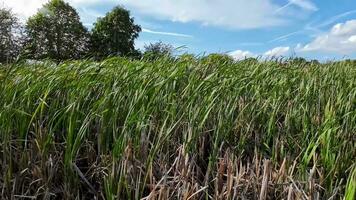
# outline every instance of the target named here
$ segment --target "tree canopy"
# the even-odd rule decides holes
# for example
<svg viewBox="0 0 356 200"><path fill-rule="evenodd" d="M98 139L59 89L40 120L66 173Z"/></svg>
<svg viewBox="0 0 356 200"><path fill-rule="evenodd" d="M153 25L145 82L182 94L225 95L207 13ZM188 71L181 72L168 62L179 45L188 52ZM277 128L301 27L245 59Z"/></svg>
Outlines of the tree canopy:
<svg viewBox="0 0 356 200"><path fill-rule="evenodd" d="M92 30L91 41L91 51L92 55L98 58L117 55L124 56L128 56L135 55L139 52L134 48L134 40L138 37L141 30L140 26L135 24L133 19L130 15L129 11L117 5L112 11L107 13L103 18L100 18L99 17Z"/></svg>
<svg viewBox="0 0 356 200"><path fill-rule="evenodd" d="M80 58L87 53L88 47L89 34L86 29L80 21L80 18L76 10L67 3L62 0L52 0L47 3L33 16L28 19L26 27L28 38L25 52L25 56L28 58L38 59L47 58L58 60L72 59L76 59Z"/></svg>
<svg viewBox="0 0 356 200"><path fill-rule="evenodd" d="M22 41L23 37L20 24L19 25L18 19L11 11L11 10L4 8L0 8L0 63L3 63L13 61L19 54L22 45Z"/></svg>

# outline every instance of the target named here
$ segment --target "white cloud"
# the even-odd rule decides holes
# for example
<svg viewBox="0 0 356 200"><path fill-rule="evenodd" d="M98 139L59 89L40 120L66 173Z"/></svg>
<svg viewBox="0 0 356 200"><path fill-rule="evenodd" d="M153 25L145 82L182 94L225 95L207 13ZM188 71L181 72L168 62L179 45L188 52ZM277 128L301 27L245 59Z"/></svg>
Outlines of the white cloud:
<svg viewBox="0 0 356 200"><path fill-rule="evenodd" d="M222 3L221 0L181 0L177 1L169 0L86 0L64 0L77 8L85 22L88 22L95 17L91 16L87 17L89 14L82 10L89 6L107 4L113 5L120 4L125 6L131 10L145 15L149 15L161 19L183 22L197 22L206 25L210 25L234 29L246 29L276 26L286 24L294 19L289 15L274 12L281 7L271 0L224 0ZM10 7L24 19L34 14L47 0L0 0L0 2ZM309 0L291 0L291 4L295 5L302 8L307 11L317 9L313 3Z"/></svg>
<svg viewBox="0 0 356 200"><path fill-rule="evenodd" d="M287 8L291 6L296 6L304 10L311 11L317 11L318 9L314 3L312 1L308 0L289 0L288 3L281 7L276 10L275 12L279 12L286 9Z"/></svg>
<svg viewBox="0 0 356 200"><path fill-rule="evenodd" d="M350 20L344 23L339 23L333 26L329 32L323 34L316 37L313 41L306 45L297 47L296 50L302 52L318 51L319 52L331 52L341 54L348 54L356 52L356 20Z"/></svg>
<svg viewBox="0 0 356 200"><path fill-rule="evenodd" d="M18 14L21 19L24 20L28 17L36 13L39 8L45 3L48 1L46 0L4 0L0 0L0 5L3 5L7 7L11 8L14 13Z"/></svg>
<svg viewBox="0 0 356 200"><path fill-rule="evenodd" d="M256 56L252 53L248 51L236 50L237 51L229 52L231 53L227 54L236 60L240 60L251 57L255 57Z"/></svg>
<svg viewBox="0 0 356 200"><path fill-rule="evenodd" d="M356 35L352 35L354 36L350 36L348 40L348 42L356 43Z"/></svg>
<svg viewBox="0 0 356 200"><path fill-rule="evenodd" d="M144 28L143 27L142 32L154 34L163 35L178 37L193 38L193 36L191 35L183 34L179 33L167 32L155 31L148 29Z"/></svg>
<svg viewBox="0 0 356 200"><path fill-rule="evenodd" d="M120 2L129 8L129 9L137 11L139 13L155 17L161 19L166 19L181 22L197 22L206 25L210 25L234 29L247 29L264 27L281 25L285 24L290 20L274 12L279 6L273 3L272 0L248 0L250 1L242 0L224 0L223 2L220 0L181 0L177 1L167 0L148 0L142 1L124 0Z"/></svg>
<svg viewBox="0 0 356 200"><path fill-rule="evenodd" d="M293 32L280 36L269 41L267 42L269 43L283 41L287 39L292 36L299 34L303 33L301 32L303 31L296 31L294 32Z"/></svg>
<svg viewBox="0 0 356 200"><path fill-rule="evenodd" d="M41 6L49 1L47 0L0 0L0 5L3 5L7 7L11 8L14 13L18 14L21 19L24 20L29 17L35 14ZM99 3L112 3L119 2L116 0L64 0L64 1L69 3L74 6L80 11L83 10L84 14L88 15L93 14L98 15L97 11L85 9L85 6L87 6ZM87 11L90 13L85 13Z"/></svg>
<svg viewBox="0 0 356 200"><path fill-rule="evenodd" d="M290 3L295 5L303 9L313 11L317 11L318 9L314 3L311 2L313 1L307 0L290 0Z"/></svg>
<svg viewBox="0 0 356 200"><path fill-rule="evenodd" d="M334 16L329 19L328 19L323 22L318 22L318 24L313 25L319 27L324 27L334 23L338 20L346 17L350 15L352 15L356 13L356 9L355 9L353 10L352 10L345 12L342 13Z"/></svg>
<svg viewBox="0 0 356 200"><path fill-rule="evenodd" d="M268 58L285 56L289 56L290 53L291 55L291 48L286 46L285 47L279 46L281 47L276 47L267 51L262 55L256 54L249 51L238 50L228 53L228 54L236 60L240 60L251 57Z"/></svg>
<svg viewBox="0 0 356 200"><path fill-rule="evenodd" d="M264 56L269 57L277 57L289 55L287 54L290 53L290 47L276 47L272 49L265 52L264 55Z"/></svg>

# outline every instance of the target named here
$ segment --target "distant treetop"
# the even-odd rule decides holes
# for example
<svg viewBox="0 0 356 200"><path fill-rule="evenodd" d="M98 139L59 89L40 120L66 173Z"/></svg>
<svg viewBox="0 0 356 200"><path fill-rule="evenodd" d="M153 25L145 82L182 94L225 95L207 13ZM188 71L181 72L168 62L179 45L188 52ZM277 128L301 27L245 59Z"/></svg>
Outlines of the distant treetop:
<svg viewBox="0 0 356 200"><path fill-rule="evenodd" d="M76 59L80 58L87 53L89 36L87 30L80 21L80 18L76 10L67 3L62 0L50 0L48 3L44 4L42 8L33 16L29 18L26 24L26 28L28 37L26 48L24 53L26 58L39 59L48 58L57 60Z"/></svg>
<svg viewBox="0 0 356 200"><path fill-rule="evenodd" d="M139 32L141 32L141 26L134 24L134 18L130 17L130 12L122 7L118 6L109 12L103 17L98 19L94 26L92 30L91 41L91 54L97 58L120 55L121 56L130 56L138 54L138 50L135 50L134 44L134 40L139 37Z"/></svg>

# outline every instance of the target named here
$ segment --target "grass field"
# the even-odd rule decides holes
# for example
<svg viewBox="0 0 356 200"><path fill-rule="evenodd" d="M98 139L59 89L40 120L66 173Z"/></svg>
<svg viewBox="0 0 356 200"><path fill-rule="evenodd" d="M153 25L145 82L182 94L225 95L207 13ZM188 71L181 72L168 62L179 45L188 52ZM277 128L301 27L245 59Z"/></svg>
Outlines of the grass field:
<svg viewBox="0 0 356 200"><path fill-rule="evenodd" d="M18 64L0 67L0 191L3 199L24 199L28 198L53 199L208 199L355 199L356 184L356 64L341 62L322 64L311 63L292 64L268 61L264 62L247 61L237 62L213 56L201 59L186 56L176 60L162 59L155 61L133 61L122 58L108 59L102 62L82 61L67 62L57 65L49 62L33 64Z"/></svg>

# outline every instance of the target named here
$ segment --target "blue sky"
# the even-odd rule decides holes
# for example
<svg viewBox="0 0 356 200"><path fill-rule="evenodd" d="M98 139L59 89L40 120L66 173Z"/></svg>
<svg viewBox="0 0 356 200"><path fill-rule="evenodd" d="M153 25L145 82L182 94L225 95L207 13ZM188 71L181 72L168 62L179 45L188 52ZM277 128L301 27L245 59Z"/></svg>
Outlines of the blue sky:
<svg viewBox="0 0 356 200"><path fill-rule="evenodd" d="M253 56L301 56L312 59L328 60L346 58L356 58L356 0L65 0L77 9L81 17L82 22L88 27L99 17L103 15L116 5L121 5L130 10L136 22L142 26L143 30L135 44L139 48L152 42L161 41L171 44L176 47L185 46L184 51L198 54L211 53L228 53L237 59ZM46 0L0 0L5 6L10 7L24 19L36 12Z"/></svg>

